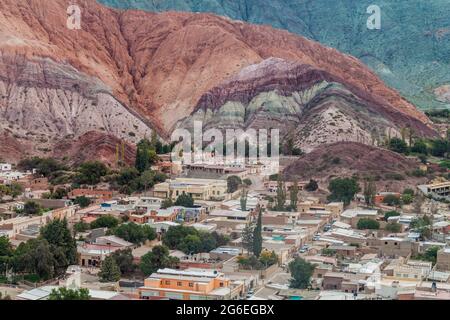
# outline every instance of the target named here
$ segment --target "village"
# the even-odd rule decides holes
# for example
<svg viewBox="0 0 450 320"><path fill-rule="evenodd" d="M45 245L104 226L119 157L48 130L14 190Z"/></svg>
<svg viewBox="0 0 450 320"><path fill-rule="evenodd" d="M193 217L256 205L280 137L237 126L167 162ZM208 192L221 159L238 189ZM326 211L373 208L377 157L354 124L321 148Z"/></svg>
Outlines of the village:
<svg viewBox="0 0 450 320"><path fill-rule="evenodd" d="M135 167L123 167L112 173L100 161L81 164L75 173L52 159L29 159L18 164L0 163L0 292L2 299L27 300L54 300L70 294L95 300L427 300L450 300L450 181L443 178L397 192L377 189L372 179L336 178L330 182L327 190L316 181L290 181L280 174L268 174L262 164L256 163L232 166L204 164L179 164L171 161L168 147L145 140L138 145ZM282 158L280 172L289 160L293 156Z"/></svg>

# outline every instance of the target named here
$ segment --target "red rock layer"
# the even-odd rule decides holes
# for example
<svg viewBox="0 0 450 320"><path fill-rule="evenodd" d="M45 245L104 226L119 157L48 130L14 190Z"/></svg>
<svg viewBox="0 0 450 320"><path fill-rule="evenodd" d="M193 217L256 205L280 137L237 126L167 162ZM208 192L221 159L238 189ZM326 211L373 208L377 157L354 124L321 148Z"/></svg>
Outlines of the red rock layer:
<svg viewBox="0 0 450 320"><path fill-rule="evenodd" d="M119 100L133 110L148 119L162 133L167 134L178 120L190 114L202 95L245 67L271 57L277 57L310 65L342 79L350 86L356 88L361 95L369 97L387 110L403 113L424 123L430 124L428 118L400 96L397 92L386 87L382 81L357 59L298 36L271 27L251 25L207 14L177 13L172 12L159 14L136 11L118 11L101 6L93 0L77 0L82 10L82 30L70 30L66 28L67 8L73 1L63 0L1 0L0 5L0 50L5 54L13 56L20 55L32 60L34 56L48 57L62 63L66 62L83 72L99 78L112 89Z"/></svg>
<svg viewBox="0 0 450 320"><path fill-rule="evenodd" d="M23 157L29 149L18 141L13 136L6 132L2 132L4 133L0 133L0 161L14 162Z"/></svg>
<svg viewBox="0 0 450 320"><path fill-rule="evenodd" d="M61 159L64 158L70 159L71 164L77 165L87 161L98 160L112 167L117 167L117 159L122 160L124 157L124 162L128 165L134 164L136 151L135 147L126 143L122 145L122 141L114 136L102 134L97 132L88 132L77 140L75 141L70 141L64 140L57 143L54 156Z"/></svg>

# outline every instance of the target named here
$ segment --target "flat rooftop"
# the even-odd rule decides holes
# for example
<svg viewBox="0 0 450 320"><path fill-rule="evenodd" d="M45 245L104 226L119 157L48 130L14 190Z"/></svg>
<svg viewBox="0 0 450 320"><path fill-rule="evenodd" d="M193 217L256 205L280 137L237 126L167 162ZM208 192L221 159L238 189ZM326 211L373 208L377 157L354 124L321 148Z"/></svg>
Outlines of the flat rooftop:
<svg viewBox="0 0 450 320"><path fill-rule="evenodd" d="M359 216L376 216L378 215L378 211L377 210L363 209L359 208L357 209L348 209L344 211L341 215L343 217L347 218L351 218Z"/></svg>

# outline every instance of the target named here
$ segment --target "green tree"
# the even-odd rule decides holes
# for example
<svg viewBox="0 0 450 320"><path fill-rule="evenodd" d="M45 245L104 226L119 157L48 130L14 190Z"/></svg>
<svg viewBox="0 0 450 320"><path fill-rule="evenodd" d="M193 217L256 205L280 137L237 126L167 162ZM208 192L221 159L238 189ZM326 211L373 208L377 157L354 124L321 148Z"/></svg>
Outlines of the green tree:
<svg viewBox="0 0 450 320"><path fill-rule="evenodd" d="M380 227L380 225L378 221L370 219L363 218L359 220L357 224L357 228L360 230L378 230Z"/></svg>
<svg viewBox="0 0 450 320"><path fill-rule="evenodd" d="M201 232L192 227L182 226L177 226L175 227L170 227L168 231L164 235L162 239L163 244L169 248L169 249L180 250L188 254L194 254L202 252L208 252L216 248L220 245L224 245L229 242L229 238L218 234L217 232L210 233L206 232Z"/></svg>
<svg viewBox="0 0 450 320"><path fill-rule="evenodd" d="M4 236L0 236L0 256L12 256L13 252L13 249L8 237Z"/></svg>
<svg viewBox="0 0 450 320"><path fill-rule="evenodd" d="M385 196L383 202L384 203L390 206L399 206L400 204L400 199L397 195L389 194Z"/></svg>
<svg viewBox="0 0 450 320"><path fill-rule="evenodd" d="M55 262L51 247L46 239L31 239L25 243L21 243L14 253L12 264L14 272L33 274L37 275L40 279L47 280L53 278L55 275L55 267L54 262Z"/></svg>
<svg viewBox="0 0 450 320"><path fill-rule="evenodd" d="M324 257L325 256L331 257L336 255L336 250L331 249L327 248L323 248L325 249L322 249L321 253Z"/></svg>
<svg viewBox="0 0 450 320"><path fill-rule="evenodd" d="M319 187L318 182L312 179L311 179L307 185L305 186L305 190L309 192L313 192L317 190Z"/></svg>
<svg viewBox="0 0 450 320"><path fill-rule="evenodd" d="M439 165L441 168L450 169L450 160L444 160L440 162Z"/></svg>
<svg viewBox="0 0 450 320"><path fill-rule="evenodd" d="M132 251L129 247L128 249L118 250L114 252L111 256L114 260L119 268L122 275L130 273L134 271L135 267L133 262L134 260L132 253Z"/></svg>
<svg viewBox="0 0 450 320"><path fill-rule="evenodd" d="M106 166L102 162L98 161L90 161L92 162L87 162L80 165L78 169L78 173L75 179L76 182L80 184L95 185L101 182L101 178L108 174L108 170Z"/></svg>
<svg viewBox="0 0 450 320"><path fill-rule="evenodd" d="M161 207L161 209L166 209L171 207L175 205L174 204L171 198L169 198L164 200L163 201Z"/></svg>
<svg viewBox="0 0 450 320"><path fill-rule="evenodd" d="M155 184L155 179L154 181L155 176L155 172L150 170L145 170L141 175L138 182L139 190L147 192L149 188L153 187Z"/></svg>
<svg viewBox="0 0 450 320"><path fill-rule="evenodd" d="M105 258L105 259L102 263L101 270L98 275L99 275L101 282L115 282L119 281L121 277L121 273L119 268L115 260L110 256L109 256Z"/></svg>
<svg viewBox="0 0 450 320"><path fill-rule="evenodd" d="M387 220L391 217L400 216L401 214L399 212L395 211L389 211L385 213L384 218L385 221L389 221Z"/></svg>
<svg viewBox="0 0 450 320"><path fill-rule="evenodd" d="M257 257L253 255L249 256L238 256L237 261L241 268L245 270L261 270L265 267Z"/></svg>
<svg viewBox="0 0 450 320"><path fill-rule="evenodd" d="M259 258L262 251L263 242L262 233L262 209L259 209L259 212L257 222L253 232L253 254L257 257Z"/></svg>
<svg viewBox="0 0 450 320"><path fill-rule="evenodd" d="M152 165L158 161L158 156L155 149L151 142L146 139L143 139L138 143L137 148L136 155L135 168L141 173L145 171L150 169Z"/></svg>
<svg viewBox="0 0 450 320"><path fill-rule="evenodd" d="M33 273L37 274L41 279L49 279L53 278L55 270L53 257L52 253L51 248L47 241L43 240L37 240L31 244L32 248L29 257L31 261L31 266L33 266Z"/></svg>
<svg viewBox="0 0 450 320"><path fill-rule="evenodd" d="M10 195L14 199L20 195L23 194L24 190L23 186L18 183L14 182L8 186L9 192L8 190L8 195Z"/></svg>
<svg viewBox="0 0 450 320"><path fill-rule="evenodd" d="M289 268L291 275L290 283L290 287L296 289L306 289L310 286L311 278L315 268L315 266L301 258L297 258L289 264Z"/></svg>
<svg viewBox="0 0 450 320"><path fill-rule="evenodd" d="M114 234L119 237L136 245L144 243L148 240L151 241L156 239L156 233L154 229L149 226L143 226L133 223L135 222L126 223L121 225L114 230Z"/></svg>
<svg viewBox="0 0 450 320"><path fill-rule="evenodd" d="M80 233L85 232L89 230L90 230L90 224L86 223L81 221L81 222L76 223L74 226L74 230L76 233Z"/></svg>
<svg viewBox="0 0 450 320"><path fill-rule="evenodd" d="M244 189L243 188L241 195L240 202L241 210L243 211L247 211L247 207L248 191Z"/></svg>
<svg viewBox="0 0 450 320"><path fill-rule="evenodd" d="M5 236L1 236L0 239L0 274L6 273L11 267L11 261L13 254L14 253L13 248L9 240L10 239Z"/></svg>
<svg viewBox="0 0 450 320"><path fill-rule="evenodd" d="M67 224L67 220L65 219L61 220L57 219L52 221L45 226L41 228L40 237L48 241L49 244L53 246L62 250L67 263L66 267L71 264L75 264L77 260L77 249L75 240L72 236Z"/></svg>
<svg viewBox="0 0 450 320"><path fill-rule="evenodd" d="M421 139L416 141L411 149L412 152L424 155L428 155L428 149L427 145L424 140Z"/></svg>
<svg viewBox="0 0 450 320"><path fill-rule="evenodd" d="M264 268L267 268L277 263L278 263L278 258L277 254L273 251L268 251L266 250L262 252L259 258L260 263L266 267Z"/></svg>
<svg viewBox="0 0 450 320"><path fill-rule="evenodd" d="M248 185L248 187L252 185L252 181L251 180L247 178L248 179L244 179L243 182L247 187Z"/></svg>
<svg viewBox="0 0 450 320"><path fill-rule="evenodd" d="M215 231L211 233L212 237L215 239L215 243L216 247L219 247L227 245L230 241L230 237L226 235L222 234L219 234L219 233Z"/></svg>
<svg viewBox="0 0 450 320"><path fill-rule="evenodd" d="M297 181L294 181L293 185L290 191L290 203L292 210L296 211L297 210L298 198L299 189Z"/></svg>
<svg viewBox="0 0 450 320"><path fill-rule="evenodd" d="M156 239L157 237L157 235L156 230L149 225L142 225L141 228L143 232L144 237L144 241L142 242L148 241L152 241Z"/></svg>
<svg viewBox="0 0 450 320"><path fill-rule="evenodd" d="M428 248L423 254L419 254L418 256L414 257L419 260L428 261L433 263L433 265L436 264L437 258L437 254L440 249L439 247L435 246Z"/></svg>
<svg viewBox="0 0 450 320"><path fill-rule="evenodd" d="M128 186L134 182L138 179L140 175L139 171L135 168L129 167L125 167L127 168L122 168L119 174L116 179L117 184L120 186Z"/></svg>
<svg viewBox="0 0 450 320"><path fill-rule="evenodd" d="M410 229L420 233L422 238L425 239L430 239L432 235L432 230L431 226L432 224L432 220L426 215L422 216L424 217L419 217L412 220L410 224Z"/></svg>
<svg viewBox="0 0 450 320"><path fill-rule="evenodd" d="M150 144L151 148L156 150L156 147L158 143L159 139L157 134L156 131L153 131L151 135L151 139Z"/></svg>
<svg viewBox="0 0 450 320"><path fill-rule="evenodd" d="M179 262L178 258L170 257L169 253L169 249L165 246L155 246L152 251L142 256L140 264L140 268L144 275L148 276L155 272L159 269L168 268L174 268Z"/></svg>
<svg viewBox="0 0 450 320"><path fill-rule="evenodd" d="M144 190L146 186L150 182L145 182L145 186L142 179L146 179L146 177L141 179L140 173L136 168L130 167L122 168L118 175L113 176L113 186L117 189L119 189L121 193L126 194L131 194L139 190Z"/></svg>
<svg viewBox="0 0 450 320"><path fill-rule="evenodd" d="M185 237L179 246L178 249L182 251L187 254L195 254L201 252L202 245L202 241L198 235L193 235L193 234Z"/></svg>
<svg viewBox="0 0 450 320"><path fill-rule="evenodd" d="M162 240L163 244L168 247L168 248L173 250L178 248L181 242L184 241L184 238L189 235L198 235L198 231L194 228L192 227L188 227L180 225L181 226L170 227L164 235L163 234Z"/></svg>
<svg viewBox="0 0 450 320"><path fill-rule="evenodd" d="M237 191L242 184L242 181L240 177L236 176L231 176L227 178L227 192L229 193L233 193Z"/></svg>
<svg viewBox="0 0 450 320"><path fill-rule="evenodd" d="M444 157L449 150L449 141L437 139L432 141L431 153L433 156L440 157Z"/></svg>
<svg viewBox="0 0 450 320"><path fill-rule="evenodd" d="M182 193L177 199L175 203L175 206L180 206L188 208L190 208L194 207L194 200L190 194Z"/></svg>
<svg viewBox="0 0 450 320"><path fill-rule="evenodd" d="M285 209L286 197L286 189L283 181L280 174L278 180L277 189L276 193L277 193L275 200L275 208L273 208L277 211L284 211Z"/></svg>
<svg viewBox="0 0 450 320"><path fill-rule="evenodd" d="M96 219L95 221L91 222L90 227L92 229L102 228L106 228L111 229L117 227L119 224L119 220L113 216L109 215L105 215Z"/></svg>
<svg viewBox="0 0 450 320"><path fill-rule="evenodd" d="M397 138L391 138L389 142L389 149L395 152L399 153L404 154L408 153L409 149L407 143L401 139Z"/></svg>
<svg viewBox="0 0 450 320"><path fill-rule="evenodd" d="M368 178L370 179L365 180L364 185L364 196L365 202L367 206L373 207L375 203L376 189L376 185L372 178Z"/></svg>
<svg viewBox="0 0 450 320"><path fill-rule="evenodd" d="M37 202L33 201L27 201L24 206L24 213L30 216L34 216L42 214L42 209L40 205Z"/></svg>
<svg viewBox="0 0 450 320"><path fill-rule="evenodd" d="M58 161L54 159L50 158L43 158L35 157L30 159L25 159L19 162L18 167L19 169L31 171L31 170L36 169L36 173L45 177L48 177L52 174L58 171L67 169Z"/></svg>
<svg viewBox="0 0 450 320"><path fill-rule="evenodd" d="M82 197L78 197L74 200L74 204L81 206L79 207L81 208L85 208L89 206L91 204L91 200L88 198L84 196L80 196Z"/></svg>
<svg viewBox="0 0 450 320"><path fill-rule="evenodd" d="M411 204L413 202L414 198L411 194L403 194L402 197L402 203L408 205L406 204Z"/></svg>
<svg viewBox="0 0 450 320"><path fill-rule="evenodd" d="M84 300L90 300L91 296L90 298L89 290L84 288L77 289L73 289L61 287L63 288L53 289L49 296L48 300L75 300L79 301Z"/></svg>
<svg viewBox="0 0 450 320"><path fill-rule="evenodd" d="M331 201L342 201L345 205L349 205L354 198L355 194L360 191L359 184L355 178L336 178L331 181L328 188L331 193L328 199Z"/></svg>
<svg viewBox="0 0 450 320"><path fill-rule="evenodd" d="M253 251L253 240L255 225L250 223L244 227L244 228L242 232L242 244L243 248L247 250L249 253Z"/></svg>

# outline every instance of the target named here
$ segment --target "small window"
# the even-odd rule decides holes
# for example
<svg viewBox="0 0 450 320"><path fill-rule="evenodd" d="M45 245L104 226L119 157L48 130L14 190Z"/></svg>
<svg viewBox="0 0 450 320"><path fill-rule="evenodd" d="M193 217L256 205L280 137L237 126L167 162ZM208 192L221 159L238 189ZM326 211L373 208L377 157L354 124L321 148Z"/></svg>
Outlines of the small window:
<svg viewBox="0 0 450 320"><path fill-rule="evenodd" d="M220 282L220 287L224 287L224 283L222 282Z"/></svg>
<svg viewBox="0 0 450 320"><path fill-rule="evenodd" d="M170 281L165 281L165 283L166 285L170 285Z"/></svg>
<svg viewBox="0 0 450 320"><path fill-rule="evenodd" d="M177 286L181 287L182 286L182 282L177 282Z"/></svg>
<svg viewBox="0 0 450 320"><path fill-rule="evenodd" d="M388 245L388 242L385 242L385 245Z"/></svg>
<svg viewBox="0 0 450 320"><path fill-rule="evenodd" d="M194 283L189 283L189 287L192 287L190 288L194 287Z"/></svg>

